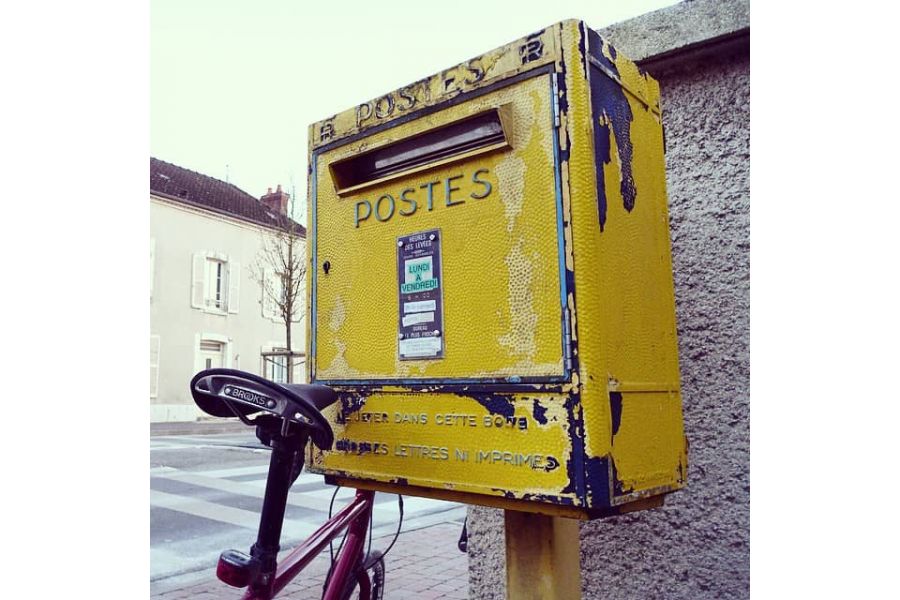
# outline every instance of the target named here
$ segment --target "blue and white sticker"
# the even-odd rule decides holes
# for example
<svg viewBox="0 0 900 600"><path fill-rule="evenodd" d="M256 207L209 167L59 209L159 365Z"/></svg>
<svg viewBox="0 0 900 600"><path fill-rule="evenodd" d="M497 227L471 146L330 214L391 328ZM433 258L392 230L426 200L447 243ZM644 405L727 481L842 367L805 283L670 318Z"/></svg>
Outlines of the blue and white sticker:
<svg viewBox="0 0 900 600"><path fill-rule="evenodd" d="M397 246L398 299L399 303L398 344L398 355L401 360L442 358L444 353L441 256L439 230L430 230L398 238Z"/></svg>

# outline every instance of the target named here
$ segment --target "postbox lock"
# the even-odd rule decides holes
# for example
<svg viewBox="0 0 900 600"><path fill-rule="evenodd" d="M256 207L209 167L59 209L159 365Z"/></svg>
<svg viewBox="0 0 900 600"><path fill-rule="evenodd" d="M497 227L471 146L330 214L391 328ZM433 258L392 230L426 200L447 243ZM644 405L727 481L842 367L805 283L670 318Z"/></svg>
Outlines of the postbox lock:
<svg viewBox="0 0 900 600"><path fill-rule="evenodd" d="M327 275L331 267L330 261L326 260L323 264L322 267L325 274Z"/></svg>

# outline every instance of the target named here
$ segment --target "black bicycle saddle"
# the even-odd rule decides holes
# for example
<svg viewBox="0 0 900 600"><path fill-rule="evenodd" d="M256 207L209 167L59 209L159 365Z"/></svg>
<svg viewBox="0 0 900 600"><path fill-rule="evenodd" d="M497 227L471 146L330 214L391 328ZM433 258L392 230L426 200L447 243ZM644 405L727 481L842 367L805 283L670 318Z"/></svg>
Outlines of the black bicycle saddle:
<svg viewBox="0 0 900 600"><path fill-rule="evenodd" d="M311 438L318 447L324 450L330 449L333 442L333 433L330 425L320 412L337 400L336 392L327 386L315 384L279 384L254 374L234 369L216 368L199 372L191 380L190 387L193 398L198 407L206 413L218 417L250 416L256 413L264 412L311 428Z"/></svg>

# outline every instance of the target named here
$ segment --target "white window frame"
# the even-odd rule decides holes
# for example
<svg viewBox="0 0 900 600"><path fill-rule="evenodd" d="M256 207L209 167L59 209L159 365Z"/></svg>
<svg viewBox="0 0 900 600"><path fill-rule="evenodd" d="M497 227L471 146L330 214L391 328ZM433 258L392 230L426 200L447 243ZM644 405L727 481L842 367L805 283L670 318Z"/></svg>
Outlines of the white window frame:
<svg viewBox="0 0 900 600"><path fill-rule="evenodd" d="M260 373L262 377L281 383L286 382L286 372L284 381L279 381L279 380L269 376L268 370L271 364L268 359L270 357L286 351L286 349L283 342L270 342L260 347L260 361L261 369Z"/></svg>
<svg viewBox="0 0 900 600"><path fill-rule="evenodd" d="M262 313L263 317L270 320L275 323L284 324L284 319L279 307L275 302L265 291L264 287L260 284ZM284 303L284 296L286 292L285 279L279 272L268 267L264 269L265 277L275 289L280 289L281 302ZM296 300L303 303L302 309L298 311L299 315L291 320L292 323L300 323L305 316L307 307L306 284L305 278L300 286L298 296Z"/></svg>
<svg viewBox="0 0 900 600"><path fill-rule="evenodd" d="M262 314L263 317L277 323L282 321L279 308L273 298L267 293L264 285L260 285L260 289L262 296L261 300ZM265 281L274 288L280 285L283 295L284 289L282 280L277 271L267 266L264 270Z"/></svg>
<svg viewBox="0 0 900 600"><path fill-rule="evenodd" d="M207 251L193 253L192 268L191 306L211 314L225 315L238 313L239 307L241 267L239 262L230 258L225 254Z"/></svg>
<svg viewBox="0 0 900 600"><path fill-rule="evenodd" d="M227 275L228 263L222 260L211 258L207 258L205 265L205 274L204 281L205 285L204 296L204 300L206 307L222 312L227 312Z"/></svg>
<svg viewBox="0 0 900 600"><path fill-rule="evenodd" d="M276 349L272 352L264 353L261 356L263 367L263 377L271 380L277 383L288 383L287 372L289 368L290 358L286 353L286 349L280 349ZM283 350L284 353L277 352Z"/></svg>
<svg viewBox="0 0 900 600"><path fill-rule="evenodd" d="M261 375L266 378L278 382L273 378L268 377L267 368L267 357L284 353L286 353L282 355L289 359L288 364L283 367L286 371L288 368L293 369L293 373L296 377L298 365L293 364L297 359L301 358L305 359L305 353L294 351L293 355L289 357L286 354L287 350L284 346L284 342L271 342L260 347ZM299 381L295 376L294 383ZM303 375L301 371L301 380L303 379Z"/></svg>
<svg viewBox="0 0 900 600"><path fill-rule="evenodd" d="M220 343L223 347L223 366L228 367L232 364L233 356L233 340L226 335L209 332L202 332L195 334L194 353L194 372L196 373L205 369L202 358L201 343L205 341Z"/></svg>

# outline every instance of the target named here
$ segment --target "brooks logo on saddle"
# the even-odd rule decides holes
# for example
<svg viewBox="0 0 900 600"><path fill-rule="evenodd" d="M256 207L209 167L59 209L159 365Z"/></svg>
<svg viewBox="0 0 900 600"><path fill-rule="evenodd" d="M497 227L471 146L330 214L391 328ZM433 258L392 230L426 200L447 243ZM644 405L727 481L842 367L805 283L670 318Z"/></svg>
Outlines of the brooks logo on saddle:
<svg viewBox="0 0 900 600"><path fill-rule="evenodd" d="M235 399L262 407L266 407L271 408L275 406L275 401L265 396L252 391L241 388L231 386L227 386L223 389L223 393L228 396Z"/></svg>

